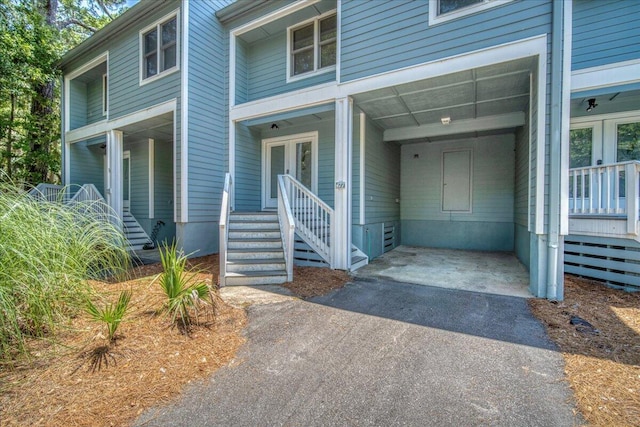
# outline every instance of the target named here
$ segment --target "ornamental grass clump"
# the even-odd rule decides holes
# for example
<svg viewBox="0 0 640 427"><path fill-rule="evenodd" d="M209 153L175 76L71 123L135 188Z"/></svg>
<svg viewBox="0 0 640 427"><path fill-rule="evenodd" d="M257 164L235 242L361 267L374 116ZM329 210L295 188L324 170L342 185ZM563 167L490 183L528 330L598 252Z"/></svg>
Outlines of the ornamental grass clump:
<svg viewBox="0 0 640 427"><path fill-rule="evenodd" d="M207 284L198 280L198 270L187 268L187 256L181 251L177 249L175 241L170 246L165 242L160 249L161 262L164 270L159 276L159 283L167 298L165 309L169 315L173 326L179 325L185 333L188 333L193 320L193 314L197 317L199 308L204 305L211 305L211 293Z"/></svg>
<svg viewBox="0 0 640 427"><path fill-rule="evenodd" d="M66 203L38 201L12 183L0 183L0 361L7 362L15 356L28 354L26 340L31 337L53 338L57 328L67 325L69 318L77 314L86 304L91 292L87 279L97 279L125 273L130 265L125 238L120 228L96 214L94 208L98 202L93 201L90 209L82 203L73 206ZM103 212L108 210L108 206L100 206Z"/></svg>

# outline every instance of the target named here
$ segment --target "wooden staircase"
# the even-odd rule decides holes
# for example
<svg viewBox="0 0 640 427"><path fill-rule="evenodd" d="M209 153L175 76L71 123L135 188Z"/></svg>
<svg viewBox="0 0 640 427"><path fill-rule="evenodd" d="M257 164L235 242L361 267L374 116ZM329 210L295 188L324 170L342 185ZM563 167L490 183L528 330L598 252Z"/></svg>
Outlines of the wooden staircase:
<svg viewBox="0 0 640 427"><path fill-rule="evenodd" d="M247 285L280 284L287 281L287 274L285 264L285 258L277 212L250 212L246 213L234 212L229 215L229 235L228 240L225 285Z"/></svg>
<svg viewBox="0 0 640 427"><path fill-rule="evenodd" d="M129 211L125 210L123 213L123 224L125 236L128 242L130 250L138 251L143 249L144 245L151 243L151 239L144 230L133 215Z"/></svg>

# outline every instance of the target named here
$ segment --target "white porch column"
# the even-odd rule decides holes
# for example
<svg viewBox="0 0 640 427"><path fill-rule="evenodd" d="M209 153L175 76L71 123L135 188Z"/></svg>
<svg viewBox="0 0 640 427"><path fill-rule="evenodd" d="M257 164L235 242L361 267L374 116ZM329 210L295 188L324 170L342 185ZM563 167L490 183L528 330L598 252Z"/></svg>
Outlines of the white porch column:
<svg viewBox="0 0 640 427"><path fill-rule="evenodd" d="M351 236L351 209L352 135L352 111L353 107L351 98L345 97L336 100L335 117L335 170L334 225L331 245L333 252L333 268L338 269L349 270L351 262L350 256Z"/></svg>
<svg viewBox="0 0 640 427"><path fill-rule="evenodd" d="M117 213L118 218L122 219L123 215L122 171L123 151L123 135L122 131L114 130L107 131L107 156L108 182L106 194L108 205Z"/></svg>

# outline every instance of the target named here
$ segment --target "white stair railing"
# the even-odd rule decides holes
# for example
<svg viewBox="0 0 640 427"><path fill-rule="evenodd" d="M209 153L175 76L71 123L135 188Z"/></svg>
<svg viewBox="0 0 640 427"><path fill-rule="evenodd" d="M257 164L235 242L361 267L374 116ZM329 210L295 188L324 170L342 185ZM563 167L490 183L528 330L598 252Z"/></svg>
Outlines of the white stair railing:
<svg viewBox="0 0 640 427"><path fill-rule="evenodd" d="M291 210L295 223L295 228L299 236L313 249L333 268L334 265L332 257L331 244L331 238L334 234L333 230L334 226L334 213L333 209L301 183L289 175L282 175L283 186L287 195Z"/></svg>
<svg viewBox="0 0 640 427"><path fill-rule="evenodd" d="M53 184L41 183L34 187L27 193L31 196L35 198L39 201L56 202L64 201L65 196L67 193L64 186Z"/></svg>
<svg viewBox="0 0 640 427"><path fill-rule="evenodd" d="M221 210L219 225L219 285L224 286L225 284L227 257L228 238L229 228L229 218L231 210L232 190L233 190L231 174L226 172L222 197Z"/></svg>
<svg viewBox="0 0 640 427"><path fill-rule="evenodd" d="M570 169L569 174L569 215L611 215L627 217L627 231L636 235L637 222L639 217L640 165L639 160L619 163Z"/></svg>
<svg viewBox="0 0 640 427"><path fill-rule="evenodd" d="M83 184L80 188L67 203L69 205L84 212L90 212L96 215L100 219L106 221L111 220L115 220L115 215L99 191L94 184Z"/></svg>
<svg viewBox="0 0 640 427"><path fill-rule="evenodd" d="M295 220L291 210L291 206L287 189L287 185L285 182L285 177L282 175L278 175L278 215L283 245L283 250L285 257L285 263L287 275L287 281L293 281L293 260L295 236L295 228L296 230Z"/></svg>

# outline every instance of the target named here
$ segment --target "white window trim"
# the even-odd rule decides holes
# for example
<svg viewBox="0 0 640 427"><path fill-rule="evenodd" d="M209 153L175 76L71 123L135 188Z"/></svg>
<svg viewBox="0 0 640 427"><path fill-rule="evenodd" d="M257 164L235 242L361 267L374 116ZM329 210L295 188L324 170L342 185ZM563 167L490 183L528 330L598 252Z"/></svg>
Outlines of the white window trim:
<svg viewBox="0 0 640 427"><path fill-rule="evenodd" d="M319 49L318 37L319 27L319 21L331 15L336 15L336 21L337 19L337 8L320 15L298 23L294 25L287 27L287 39L286 82L289 83L334 71L336 71L339 62L338 49L338 22L336 22L336 64L328 67L318 68L319 58L318 59ZM314 71L304 73L297 75L292 75L292 65L291 60L292 42L291 35L293 30L307 25L312 22L314 23L314 43L313 47L314 53Z"/></svg>
<svg viewBox="0 0 640 427"><path fill-rule="evenodd" d="M106 72L102 77L102 114L103 116L107 116L108 112L108 76Z"/></svg>
<svg viewBox="0 0 640 427"><path fill-rule="evenodd" d="M174 73L180 69L181 39L181 30L180 13L179 8L171 12L139 31L139 50L138 54L139 68L139 85L142 86ZM160 25L175 17L176 21L176 65L166 70L160 71L152 77L144 78L144 34L156 28L158 32L158 41L161 41L161 30ZM157 54L159 65L160 57L160 50Z"/></svg>
<svg viewBox="0 0 640 427"><path fill-rule="evenodd" d="M440 166L440 173L441 177L440 184L440 210L442 214L473 214L473 186L474 178L473 180L474 172L474 150L471 148L461 148L459 149L445 149L441 151ZM454 152L468 152L470 161L469 166L469 210L462 211L446 210L444 208L444 172L445 174L444 165L444 160L445 154Z"/></svg>
<svg viewBox="0 0 640 427"><path fill-rule="evenodd" d="M443 14L438 14L438 6L439 0L429 0L429 26L440 24L446 22L483 11L501 5L511 2L512 0L485 0L481 3L476 4Z"/></svg>

